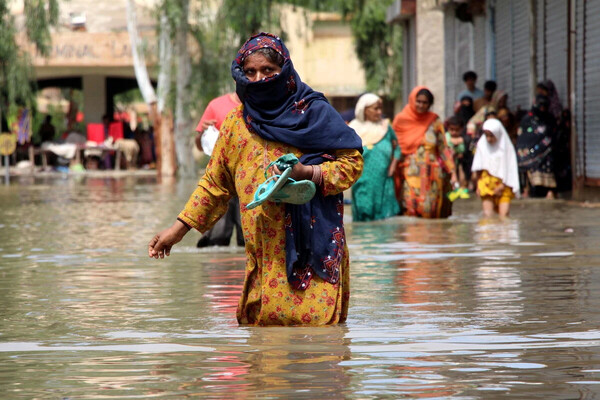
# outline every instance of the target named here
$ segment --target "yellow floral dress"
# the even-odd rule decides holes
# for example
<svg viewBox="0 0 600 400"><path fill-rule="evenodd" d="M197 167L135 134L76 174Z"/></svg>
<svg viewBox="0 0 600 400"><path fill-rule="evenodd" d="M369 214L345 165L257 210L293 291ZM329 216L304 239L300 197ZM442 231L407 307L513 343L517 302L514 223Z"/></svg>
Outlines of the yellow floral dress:
<svg viewBox="0 0 600 400"><path fill-rule="evenodd" d="M242 113L242 105L229 114L223 124L210 161L204 174L179 217L200 232L207 232L226 211L228 201L236 192L240 200L240 208L247 260L243 290L237 307L237 319L240 324L269 325L316 325L335 324L346 320L349 296L349 269L348 248L344 239L344 251L339 282L335 284L325 282L315 274L307 290L293 290L289 284L286 272L286 256L285 205L269 202L250 210L245 207L252 201L257 187L265 180L264 172L270 162L287 153L293 153L299 157L303 154L296 148L285 144L265 140L247 129ZM321 164L323 182L320 189L324 195L335 195L349 188L361 176L363 161L361 154L356 150L339 150L334 153L335 160Z"/></svg>
<svg viewBox="0 0 600 400"><path fill-rule="evenodd" d="M495 189L503 183L501 179L489 174L487 170L483 170L480 178L477 183L479 194L482 200L491 200L497 205L501 203L510 203L514 196L513 191L511 187L505 186L502 192L499 196L495 194Z"/></svg>

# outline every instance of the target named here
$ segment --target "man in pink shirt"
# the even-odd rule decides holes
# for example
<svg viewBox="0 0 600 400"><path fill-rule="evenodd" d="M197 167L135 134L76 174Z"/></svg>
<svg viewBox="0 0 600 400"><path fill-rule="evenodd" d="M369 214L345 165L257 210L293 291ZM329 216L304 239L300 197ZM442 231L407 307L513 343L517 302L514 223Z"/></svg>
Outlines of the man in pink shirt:
<svg viewBox="0 0 600 400"><path fill-rule="evenodd" d="M219 220L212 229L203 234L197 243L197 247L218 246L228 246L235 226L238 246L244 246L244 241L240 218L239 201L237 196L230 200L228 210L224 217ZM216 98L209 102L196 128L197 134L195 140L197 148L202 151L201 139L203 133L207 130L209 126L214 126L219 130L228 113L241 104L241 103L236 93L229 93Z"/></svg>
<svg viewBox="0 0 600 400"><path fill-rule="evenodd" d="M230 111L240 105L241 103L236 93L228 93L210 101L205 110L196 128L197 133L195 140L197 148L202 151L201 143L200 142L203 132L211 125L215 126L217 130L220 130L221 125Z"/></svg>

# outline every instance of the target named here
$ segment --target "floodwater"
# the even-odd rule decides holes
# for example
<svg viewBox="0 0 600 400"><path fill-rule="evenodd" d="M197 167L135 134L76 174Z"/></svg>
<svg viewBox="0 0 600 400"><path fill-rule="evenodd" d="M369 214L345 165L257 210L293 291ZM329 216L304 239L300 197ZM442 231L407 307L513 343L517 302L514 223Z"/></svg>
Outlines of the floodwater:
<svg viewBox="0 0 600 400"><path fill-rule="evenodd" d="M153 234L171 223L193 189L194 181L159 185L151 178L89 178L27 181L0 188L0 399L169 399L200 398L228 399L325 398L371 399L378 398L477 399L600 399L600 210L560 201L531 200L515 202L511 221L481 220L478 200L457 201L453 218L441 222L396 217L383 222L346 224L351 248L352 296L347 324L320 328L239 327L234 315L243 275L244 252L236 247L196 250L197 232L189 234L168 259L148 259L146 244Z"/></svg>

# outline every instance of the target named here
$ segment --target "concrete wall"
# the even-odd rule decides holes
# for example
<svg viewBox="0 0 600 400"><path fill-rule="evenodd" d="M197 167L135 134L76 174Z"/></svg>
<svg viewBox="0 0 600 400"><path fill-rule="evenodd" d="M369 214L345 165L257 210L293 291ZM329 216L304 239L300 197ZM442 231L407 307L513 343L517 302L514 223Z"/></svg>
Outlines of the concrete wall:
<svg viewBox="0 0 600 400"><path fill-rule="evenodd" d="M102 122L102 116L105 112L106 106L106 77L102 75L83 75L82 80L83 92L84 98L83 102L85 107L85 119L87 123L95 123Z"/></svg>
<svg viewBox="0 0 600 400"><path fill-rule="evenodd" d="M433 0L417 0L416 17L416 79L417 85L423 85L429 88L434 95L435 99L433 111L443 117L445 108L444 39L444 17L443 10L437 5L437 1Z"/></svg>
<svg viewBox="0 0 600 400"><path fill-rule="evenodd" d="M366 90L365 75L354 49L354 43L349 25L343 22L338 15L326 13L315 14L306 12L299 9L295 11L291 7L283 9L282 18L282 24L288 36L286 44L290 51L293 63L302 80L316 90L324 93L329 96L356 96Z"/></svg>

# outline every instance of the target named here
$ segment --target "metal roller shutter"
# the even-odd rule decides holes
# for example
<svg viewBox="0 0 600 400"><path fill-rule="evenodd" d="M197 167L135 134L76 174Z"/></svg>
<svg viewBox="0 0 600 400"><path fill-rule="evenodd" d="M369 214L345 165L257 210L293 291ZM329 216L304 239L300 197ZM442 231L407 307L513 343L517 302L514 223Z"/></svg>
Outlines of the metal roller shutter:
<svg viewBox="0 0 600 400"><path fill-rule="evenodd" d="M577 132L577 153L574 167L576 176L585 176L585 121L584 117L585 105L584 101L585 97L584 56L585 42L585 19L584 14L585 4L585 0L577 0L576 7L576 21L575 25L576 33L575 62L575 108L573 111L573 115L575 126Z"/></svg>
<svg viewBox="0 0 600 400"><path fill-rule="evenodd" d="M543 75L538 75L538 80L545 79L549 79L553 81L556 87L560 100L564 107L567 103L568 59L568 2L563 0L545 0L545 16L544 27L545 41L544 58L545 62Z"/></svg>
<svg viewBox="0 0 600 400"><path fill-rule="evenodd" d="M545 10L546 0L536 0L535 10L536 14L536 69L537 77L538 81L542 80L545 74L545 58L544 56L546 40L545 29L544 20L545 22Z"/></svg>
<svg viewBox="0 0 600 400"><path fill-rule="evenodd" d="M510 104L513 109L519 107L522 109L529 109L531 100L531 91L529 78L530 72L530 36L527 3L521 0L511 0L512 26L512 75L513 79L512 84L512 89L509 95Z"/></svg>
<svg viewBox="0 0 600 400"><path fill-rule="evenodd" d="M495 21L494 25L495 31L496 70L496 81L499 88L510 93L512 92L512 71L511 67L512 57L511 3L510 1L497 1L495 9Z"/></svg>
<svg viewBox="0 0 600 400"><path fill-rule="evenodd" d="M456 52L457 69L460 74L469 70L473 70L473 24L457 21L455 32L456 32L456 36L455 40L457 45ZM459 87L463 87L462 83Z"/></svg>
<svg viewBox="0 0 600 400"><path fill-rule="evenodd" d="M529 81L530 51L529 45L530 41L528 12L527 3L521 0L497 1L495 10L496 78L499 89L506 91L509 95L509 105L512 109L519 107L527 110L530 106L531 90Z"/></svg>
<svg viewBox="0 0 600 400"><path fill-rule="evenodd" d="M600 36L600 0L587 0L585 6L585 28L583 70L584 77L584 128L585 174L586 178L600 179L600 40L597 40Z"/></svg>
<svg viewBox="0 0 600 400"><path fill-rule="evenodd" d="M485 16L475 16L473 24L473 66L479 77L478 82L478 86L481 87L487 75L486 71L487 57L487 47L486 43L487 37L487 21Z"/></svg>
<svg viewBox="0 0 600 400"><path fill-rule="evenodd" d="M444 15L444 24L445 58L446 62L445 73L445 113L448 116L453 114L453 106L456 100L457 95L465 88L462 78L463 73L470 70L474 70L473 33L473 25L470 23L461 22L454 17L454 12L447 11ZM480 78L479 85L482 83Z"/></svg>

